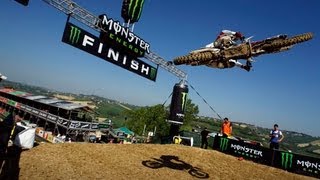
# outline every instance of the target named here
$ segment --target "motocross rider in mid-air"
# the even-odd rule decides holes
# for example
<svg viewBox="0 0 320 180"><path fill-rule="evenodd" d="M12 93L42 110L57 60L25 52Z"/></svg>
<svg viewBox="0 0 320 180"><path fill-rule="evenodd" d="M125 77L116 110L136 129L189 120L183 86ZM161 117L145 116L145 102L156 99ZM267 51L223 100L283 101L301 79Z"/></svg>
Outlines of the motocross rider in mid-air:
<svg viewBox="0 0 320 180"><path fill-rule="evenodd" d="M243 42L245 38L240 32L236 32L228 30L223 30L217 37L215 41L214 42L207 45L205 46L208 48L217 48L221 50L229 48L237 44L235 43L239 40ZM220 61L216 62L212 62L215 64L210 64L210 66L213 66L219 68L225 68L230 67L237 66L249 72L252 66L250 61L247 61L246 65L244 65L238 61L233 59L231 59L226 62Z"/></svg>

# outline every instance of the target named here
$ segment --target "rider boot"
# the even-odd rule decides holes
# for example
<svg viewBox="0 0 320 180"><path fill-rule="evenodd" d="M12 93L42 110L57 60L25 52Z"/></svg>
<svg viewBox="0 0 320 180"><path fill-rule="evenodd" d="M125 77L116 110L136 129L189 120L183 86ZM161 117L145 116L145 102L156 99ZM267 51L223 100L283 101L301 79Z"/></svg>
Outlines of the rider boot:
<svg viewBox="0 0 320 180"><path fill-rule="evenodd" d="M246 65L244 66L242 66L242 68L249 72L251 69L252 65L250 61L246 61Z"/></svg>
<svg viewBox="0 0 320 180"><path fill-rule="evenodd" d="M283 34L282 35L278 35L279 38L282 39L286 39L287 37L287 35Z"/></svg>
<svg viewBox="0 0 320 180"><path fill-rule="evenodd" d="M246 66L250 67L251 68L252 67L252 63L248 60L247 62L246 60Z"/></svg>
<svg viewBox="0 0 320 180"><path fill-rule="evenodd" d="M246 65L245 67L244 65L240 67L242 68L249 72L251 68L251 67Z"/></svg>

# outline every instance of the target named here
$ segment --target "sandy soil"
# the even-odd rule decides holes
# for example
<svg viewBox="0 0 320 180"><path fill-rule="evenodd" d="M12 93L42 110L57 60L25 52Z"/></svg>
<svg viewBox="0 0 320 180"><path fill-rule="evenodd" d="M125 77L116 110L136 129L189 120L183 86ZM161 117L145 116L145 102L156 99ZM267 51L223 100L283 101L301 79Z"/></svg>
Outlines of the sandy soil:
<svg viewBox="0 0 320 180"><path fill-rule="evenodd" d="M240 161L235 157L231 156L212 150L207 150L179 145L164 145L142 144L93 144L68 143L64 144L42 144L32 149L22 153L20 161L20 180L29 179L35 180L38 179L52 179L56 180L75 179L117 179L167 179L195 179L199 178L208 179L308 179L312 178L291 173L278 169L244 160Z"/></svg>

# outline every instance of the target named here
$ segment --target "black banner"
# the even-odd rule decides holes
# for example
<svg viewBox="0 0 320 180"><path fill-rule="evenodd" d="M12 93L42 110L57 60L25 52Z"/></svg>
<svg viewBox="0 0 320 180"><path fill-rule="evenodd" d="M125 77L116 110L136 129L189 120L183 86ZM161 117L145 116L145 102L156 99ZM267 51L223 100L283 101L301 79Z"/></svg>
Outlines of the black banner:
<svg viewBox="0 0 320 180"><path fill-rule="evenodd" d="M241 140L237 140L224 137L220 136L215 136L213 148L223 152L247 159L248 159L265 164L271 164L272 154L272 153L269 148L267 148L255 144L247 143Z"/></svg>
<svg viewBox="0 0 320 180"><path fill-rule="evenodd" d="M294 173L306 175L315 177L320 179L320 159L312 157L306 156L301 155L286 151L282 151L274 150L254 144L248 143L244 141L227 138L220 136L215 136L213 147L213 149L219 150L219 151L248 159L261 163L283 169Z"/></svg>
<svg viewBox="0 0 320 180"><path fill-rule="evenodd" d="M99 38L88 32L78 27L73 24L68 22L66 25L62 39L62 41L70 45L89 53L105 60L132 72L148 79L154 81L156 80L157 72L157 68L150 65L137 58L133 58L130 56L112 48L114 43L101 42Z"/></svg>
<svg viewBox="0 0 320 180"><path fill-rule="evenodd" d="M274 154L274 166L292 172L300 174L302 174L315 177L320 178L320 159L301 155L286 151L275 151Z"/></svg>
<svg viewBox="0 0 320 180"><path fill-rule="evenodd" d="M186 103L187 102L188 86L185 84L176 83L173 89L173 90L170 108L170 114L168 120L168 122L179 124L183 124L184 114Z"/></svg>

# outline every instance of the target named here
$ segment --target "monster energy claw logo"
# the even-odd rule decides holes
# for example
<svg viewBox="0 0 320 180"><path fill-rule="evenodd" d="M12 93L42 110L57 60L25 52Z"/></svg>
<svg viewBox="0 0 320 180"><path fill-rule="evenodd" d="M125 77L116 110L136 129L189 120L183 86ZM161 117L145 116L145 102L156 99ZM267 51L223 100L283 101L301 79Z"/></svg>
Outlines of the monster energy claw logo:
<svg viewBox="0 0 320 180"><path fill-rule="evenodd" d="M72 44L77 43L78 43L81 32L81 30L76 27L72 26L70 26L71 28L70 36L69 37L69 42L70 40Z"/></svg>
<svg viewBox="0 0 320 180"><path fill-rule="evenodd" d="M286 152L281 152L281 167L285 168L283 169L291 168L292 166L293 154Z"/></svg>
<svg viewBox="0 0 320 180"><path fill-rule="evenodd" d="M181 106L182 110L183 112L185 108L185 104L187 97L187 93L183 92L182 93L182 108Z"/></svg>
<svg viewBox="0 0 320 180"><path fill-rule="evenodd" d="M156 69L155 68L151 68L150 76L152 80L153 79L154 79L156 75Z"/></svg>
<svg viewBox="0 0 320 180"><path fill-rule="evenodd" d="M144 2L144 0L138 0L134 1L130 1L129 8L129 16L131 16L131 20L137 21L140 17L141 15L142 9Z"/></svg>
<svg viewBox="0 0 320 180"><path fill-rule="evenodd" d="M228 145L228 140L230 139L226 138L221 138L220 141L220 149L221 151L225 151L226 150Z"/></svg>

